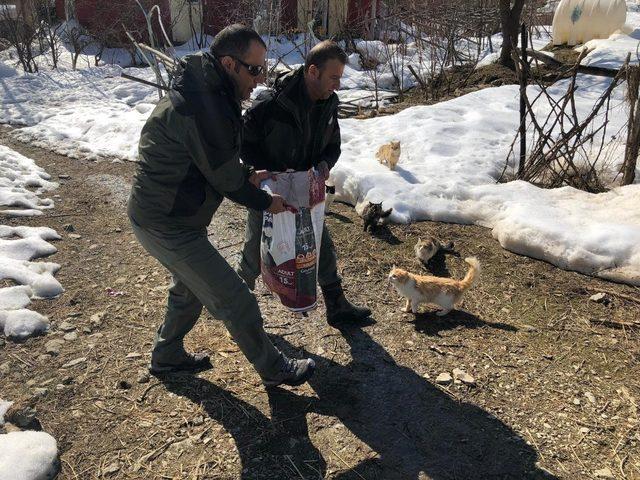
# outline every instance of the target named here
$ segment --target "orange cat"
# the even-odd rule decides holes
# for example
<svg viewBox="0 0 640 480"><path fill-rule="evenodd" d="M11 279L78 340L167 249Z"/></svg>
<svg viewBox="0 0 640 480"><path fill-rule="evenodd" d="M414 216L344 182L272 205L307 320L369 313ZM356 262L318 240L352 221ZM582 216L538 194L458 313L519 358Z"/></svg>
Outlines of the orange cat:
<svg viewBox="0 0 640 480"><path fill-rule="evenodd" d="M463 293L473 285L480 273L480 263L474 256L464 259L470 268L463 280L458 280L441 277L416 275L394 266L388 277L390 282L402 296L407 297L407 302L403 311L417 313L419 305L428 303L440 306L441 310L436 313L439 317L448 314L462 298Z"/></svg>
<svg viewBox="0 0 640 480"><path fill-rule="evenodd" d="M382 145L379 149L376 155L380 163L387 166L390 170L394 170L399 161L401 152L400 141L392 141L392 142Z"/></svg>

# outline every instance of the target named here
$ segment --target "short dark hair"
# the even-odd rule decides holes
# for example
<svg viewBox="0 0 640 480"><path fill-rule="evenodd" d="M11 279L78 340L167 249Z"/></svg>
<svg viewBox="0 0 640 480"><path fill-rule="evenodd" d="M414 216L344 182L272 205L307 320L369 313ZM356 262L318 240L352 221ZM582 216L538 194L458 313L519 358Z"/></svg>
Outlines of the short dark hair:
<svg viewBox="0 0 640 480"><path fill-rule="evenodd" d="M305 71L307 71L311 65L316 65L317 69L322 69L328 60L334 59L339 61L344 65L346 65L348 58L343 49L336 43L330 40L325 40L313 47L308 54L305 61Z"/></svg>
<svg viewBox="0 0 640 480"><path fill-rule="evenodd" d="M211 53L217 58L225 56L230 56L238 58L243 58L246 53L249 49L252 41L257 42L266 49L266 45L258 33L254 30L242 24L233 24L226 27L217 34L214 38L210 48Z"/></svg>

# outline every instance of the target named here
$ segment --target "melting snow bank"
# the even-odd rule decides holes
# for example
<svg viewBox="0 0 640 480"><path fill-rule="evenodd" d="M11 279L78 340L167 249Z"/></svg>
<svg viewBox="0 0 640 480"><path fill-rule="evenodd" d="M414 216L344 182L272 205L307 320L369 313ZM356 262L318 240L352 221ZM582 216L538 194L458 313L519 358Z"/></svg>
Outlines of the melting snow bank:
<svg viewBox="0 0 640 480"><path fill-rule="evenodd" d="M29 431L13 431L8 433L0 434L0 480L48 480L54 478L60 469L60 464L58 460L58 446L55 439L49 433ZM5 414L12 403L0 399L0 428L5 426Z"/></svg>
<svg viewBox="0 0 640 480"><path fill-rule="evenodd" d="M0 279L8 279L20 284L17 286L0 288L0 333L12 338L23 339L32 335L45 332L49 327L48 319L36 312L26 309L32 298L51 298L59 295L64 291L61 285L53 276L60 268L58 264L46 262L33 262L32 260L55 253L57 249L47 241L61 238L53 229L45 227L9 226L0 224ZM29 216L40 215L45 208L53 208L53 202L49 199L41 199L38 194L58 186L49 180L49 175L31 160L3 146L0 146L0 206L10 206L14 209L0 211L4 216Z"/></svg>
<svg viewBox="0 0 640 480"><path fill-rule="evenodd" d="M49 433L34 431L19 431L0 435L0 480L47 480L55 478L59 470L58 452L56 440Z"/></svg>
<svg viewBox="0 0 640 480"><path fill-rule="evenodd" d="M354 205L359 212L368 201L383 202L385 208L393 207L392 221L404 223L425 220L481 225L490 228L503 247L515 252L550 262L562 268L640 286L640 184L622 187L603 194L590 194L568 187L550 190L539 188L525 182L496 183L503 169L518 123L517 86L486 89L435 105L414 107L395 115L367 120L346 120L341 122L343 143L341 159L332 172L338 198ZM585 116L608 81L581 78L576 102L579 115ZM392 140L401 140L401 159L394 172L376 162L375 153L379 146ZM619 131L627 116L616 111L609 132ZM623 88L617 90L614 102L622 105ZM560 92L564 89L559 84L553 91Z"/></svg>
<svg viewBox="0 0 640 480"><path fill-rule="evenodd" d="M41 210L53 208L53 200L40 198L39 193L57 188L57 184L50 181L50 176L30 159L21 155L6 147L0 145L0 207L17 207L12 209L0 210L0 214L7 216L30 216L43 214Z"/></svg>
<svg viewBox="0 0 640 480"><path fill-rule="evenodd" d="M57 442L52 436L44 432L34 431L12 431L0 435L0 480L47 480L55 478L59 470ZM0 428L5 426L4 415L12 403L0 399Z"/></svg>

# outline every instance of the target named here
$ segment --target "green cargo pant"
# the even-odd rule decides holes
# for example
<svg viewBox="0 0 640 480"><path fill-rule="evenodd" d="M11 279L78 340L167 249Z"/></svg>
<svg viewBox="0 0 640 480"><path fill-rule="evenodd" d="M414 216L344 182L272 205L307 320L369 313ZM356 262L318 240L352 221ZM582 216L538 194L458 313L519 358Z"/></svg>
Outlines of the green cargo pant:
<svg viewBox="0 0 640 480"><path fill-rule="evenodd" d="M263 213L259 211L248 209L244 245L238 259L236 270L239 276L244 279L249 288L254 289L256 279L260 274L260 246L262 230ZM331 285L341 282L341 278L338 273L337 268L337 259L334 245L325 223L321 241L318 269L318 283L322 288Z"/></svg>
<svg viewBox="0 0 640 480"><path fill-rule="evenodd" d="M255 297L233 269L208 240L206 229L195 230L161 231L141 227L132 220L133 231L142 246L173 275L173 284L170 289L165 319L157 332L152 354L154 361L170 363L184 354L183 339L196 323L204 305L213 317L221 320L242 352L262 377L272 377L281 369L283 360L281 354L268 337L263 327L263 320Z"/></svg>

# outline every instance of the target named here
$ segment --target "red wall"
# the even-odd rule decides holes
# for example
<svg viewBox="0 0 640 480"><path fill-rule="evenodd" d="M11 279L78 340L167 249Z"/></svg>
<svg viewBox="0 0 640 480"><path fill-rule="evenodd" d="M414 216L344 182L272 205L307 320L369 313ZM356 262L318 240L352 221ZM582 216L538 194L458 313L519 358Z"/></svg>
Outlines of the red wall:
<svg viewBox="0 0 640 480"><path fill-rule="evenodd" d="M129 30L144 32L142 39L146 36L146 25L143 13L133 0L111 0L107 3L103 0L76 0L76 12L78 21L90 31L98 25L113 24L123 32L119 38L122 42L128 40L120 23L135 26ZM168 0L159 0L153 2L145 1L140 2L146 6L156 4L160 6L164 26L168 30L170 23L170 13ZM66 19L64 5L64 0L56 0L56 13L60 19ZM157 19L157 13L154 13L154 31L157 37L161 38L161 31ZM96 7L100 9L96 14ZM117 17L127 15L121 19Z"/></svg>
<svg viewBox="0 0 640 480"><path fill-rule="evenodd" d="M250 19L246 17L248 13L239 9L237 0L203 0L205 15L204 21L206 34L214 35L228 24L238 20L250 25ZM97 5L99 4L105 12L105 0L76 0L76 9L79 22L90 30L95 25L105 20L95 17L94 12ZM379 4L380 0L349 0L347 23L352 27L358 29L362 26L364 17L369 19L373 2ZM282 23L285 28L297 28L297 0L282 0ZM122 12L118 2L126 1L129 6L134 0L111 0L106 9L106 11L115 18ZM169 28L170 22L169 0L160 0L156 2L160 5L165 28ZM56 10L59 18L65 19L64 0L56 0ZM137 9L135 21L145 23L142 13ZM154 21L154 29L159 33L158 25Z"/></svg>

